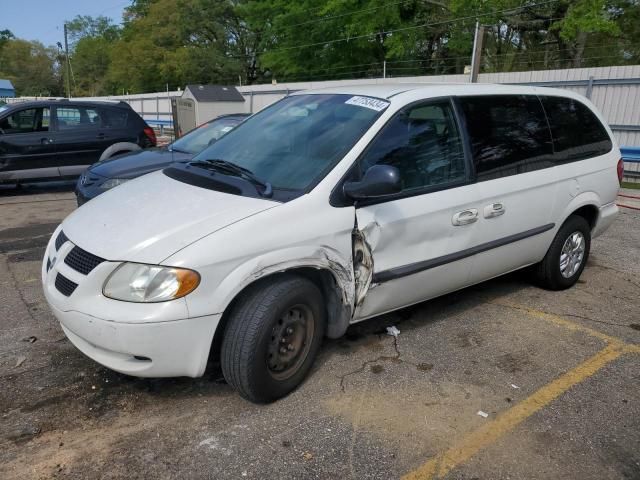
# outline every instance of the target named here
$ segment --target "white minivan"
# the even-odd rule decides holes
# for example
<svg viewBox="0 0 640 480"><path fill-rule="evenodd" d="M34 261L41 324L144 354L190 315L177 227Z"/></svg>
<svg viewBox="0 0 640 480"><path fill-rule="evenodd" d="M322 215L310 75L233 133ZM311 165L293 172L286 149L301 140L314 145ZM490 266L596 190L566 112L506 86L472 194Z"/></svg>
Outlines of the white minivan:
<svg viewBox="0 0 640 480"><path fill-rule="evenodd" d="M72 213L54 233L43 258L42 277L45 295L66 336L87 356L116 371L143 377L202 376L210 354L218 356L226 380L246 399L264 403L282 397L302 382L316 356L323 337L340 338L350 324L441 295L529 266L539 286L557 290L573 286L586 265L591 239L610 226L618 210L615 203L622 171L619 149L601 116L585 98L571 92L544 88L491 85L397 84L344 87L294 93L256 114L186 164L176 164L113 189Z"/></svg>

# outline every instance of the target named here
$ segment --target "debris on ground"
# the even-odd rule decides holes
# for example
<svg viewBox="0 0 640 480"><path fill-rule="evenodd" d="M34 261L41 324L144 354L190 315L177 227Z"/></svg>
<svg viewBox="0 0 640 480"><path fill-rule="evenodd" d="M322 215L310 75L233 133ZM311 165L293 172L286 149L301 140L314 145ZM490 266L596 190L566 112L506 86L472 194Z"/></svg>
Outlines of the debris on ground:
<svg viewBox="0 0 640 480"><path fill-rule="evenodd" d="M16 363L14 367L15 368L19 367L26 361L26 357L24 356L19 356L17 359Z"/></svg>
<svg viewBox="0 0 640 480"><path fill-rule="evenodd" d="M305 460L309 461L309 460L313 459L313 454L309 452L304 452L303 455L302 455Z"/></svg>
<svg viewBox="0 0 640 480"><path fill-rule="evenodd" d="M520 389L520 387L512 383L511 386L512 388L516 389Z"/></svg>
<svg viewBox="0 0 640 480"><path fill-rule="evenodd" d="M486 418L490 415L489 414L483 411L479 410L477 413L477 415L482 416L480 417Z"/></svg>
<svg viewBox="0 0 640 480"><path fill-rule="evenodd" d="M37 337L32 335L33 336L29 336L22 339L23 342L35 343L37 341Z"/></svg>
<svg viewBox="0 0 640 480"><path fill-rule="evenodd" d="M400 331L396 326L386 327L387 334L396 338L397 338L400 333Z"/></svg>

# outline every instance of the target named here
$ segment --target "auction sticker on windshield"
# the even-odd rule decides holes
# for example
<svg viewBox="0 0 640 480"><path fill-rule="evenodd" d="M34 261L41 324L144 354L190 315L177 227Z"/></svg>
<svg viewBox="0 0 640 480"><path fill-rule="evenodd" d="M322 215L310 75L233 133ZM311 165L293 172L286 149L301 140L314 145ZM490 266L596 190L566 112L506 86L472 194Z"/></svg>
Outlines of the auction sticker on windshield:
<svg viewBox="0 0 640 480"><path fill-rule="evenodd" d="M345 102L347 104L359 106L371 109L377 111L381 111L385 109L391 103L386 101L374 98L361 96L354 96Z"/></svg>

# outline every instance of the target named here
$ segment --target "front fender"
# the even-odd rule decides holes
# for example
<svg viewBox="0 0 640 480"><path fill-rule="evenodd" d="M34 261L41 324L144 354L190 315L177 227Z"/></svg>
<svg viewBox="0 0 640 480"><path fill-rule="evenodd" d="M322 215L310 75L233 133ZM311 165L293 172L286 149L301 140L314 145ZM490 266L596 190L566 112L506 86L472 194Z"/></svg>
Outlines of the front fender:
<svg viewBox="0 0 640 480"><path fill-rule="evenodd" d="M205 285L200 294L186 297L190 314L194 317L214 313L223 313L236 296L249 285L262 278L275 273L282 272L298 268L312 268L325 270L331 273L339 290L343 304L349 306L353 305L355 286L353 272L352 260L331 247L322 246L299 246L273 251L248 259L225 273L220 272L215 266L208 267L202 270L202 278L216 278L217 284L214 288L209 288Z"/></svg>

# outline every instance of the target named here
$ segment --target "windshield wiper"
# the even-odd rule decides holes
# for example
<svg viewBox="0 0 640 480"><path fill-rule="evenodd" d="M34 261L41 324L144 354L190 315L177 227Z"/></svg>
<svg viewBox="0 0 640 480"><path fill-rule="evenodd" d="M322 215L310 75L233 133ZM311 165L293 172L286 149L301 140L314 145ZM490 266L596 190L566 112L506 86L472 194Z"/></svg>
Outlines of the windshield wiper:
<svg viewBox="0 0 640 480"><path fill-rule="evenodd" d="M272 184L259 178L250 170L234 163L220 159L207 159L189 162L192 165L199 166L226 174L237 176L246 180L253 184L260 195L264 197L271 197L273 194ZM257 187L262 187L262 191Z"/></svg>

